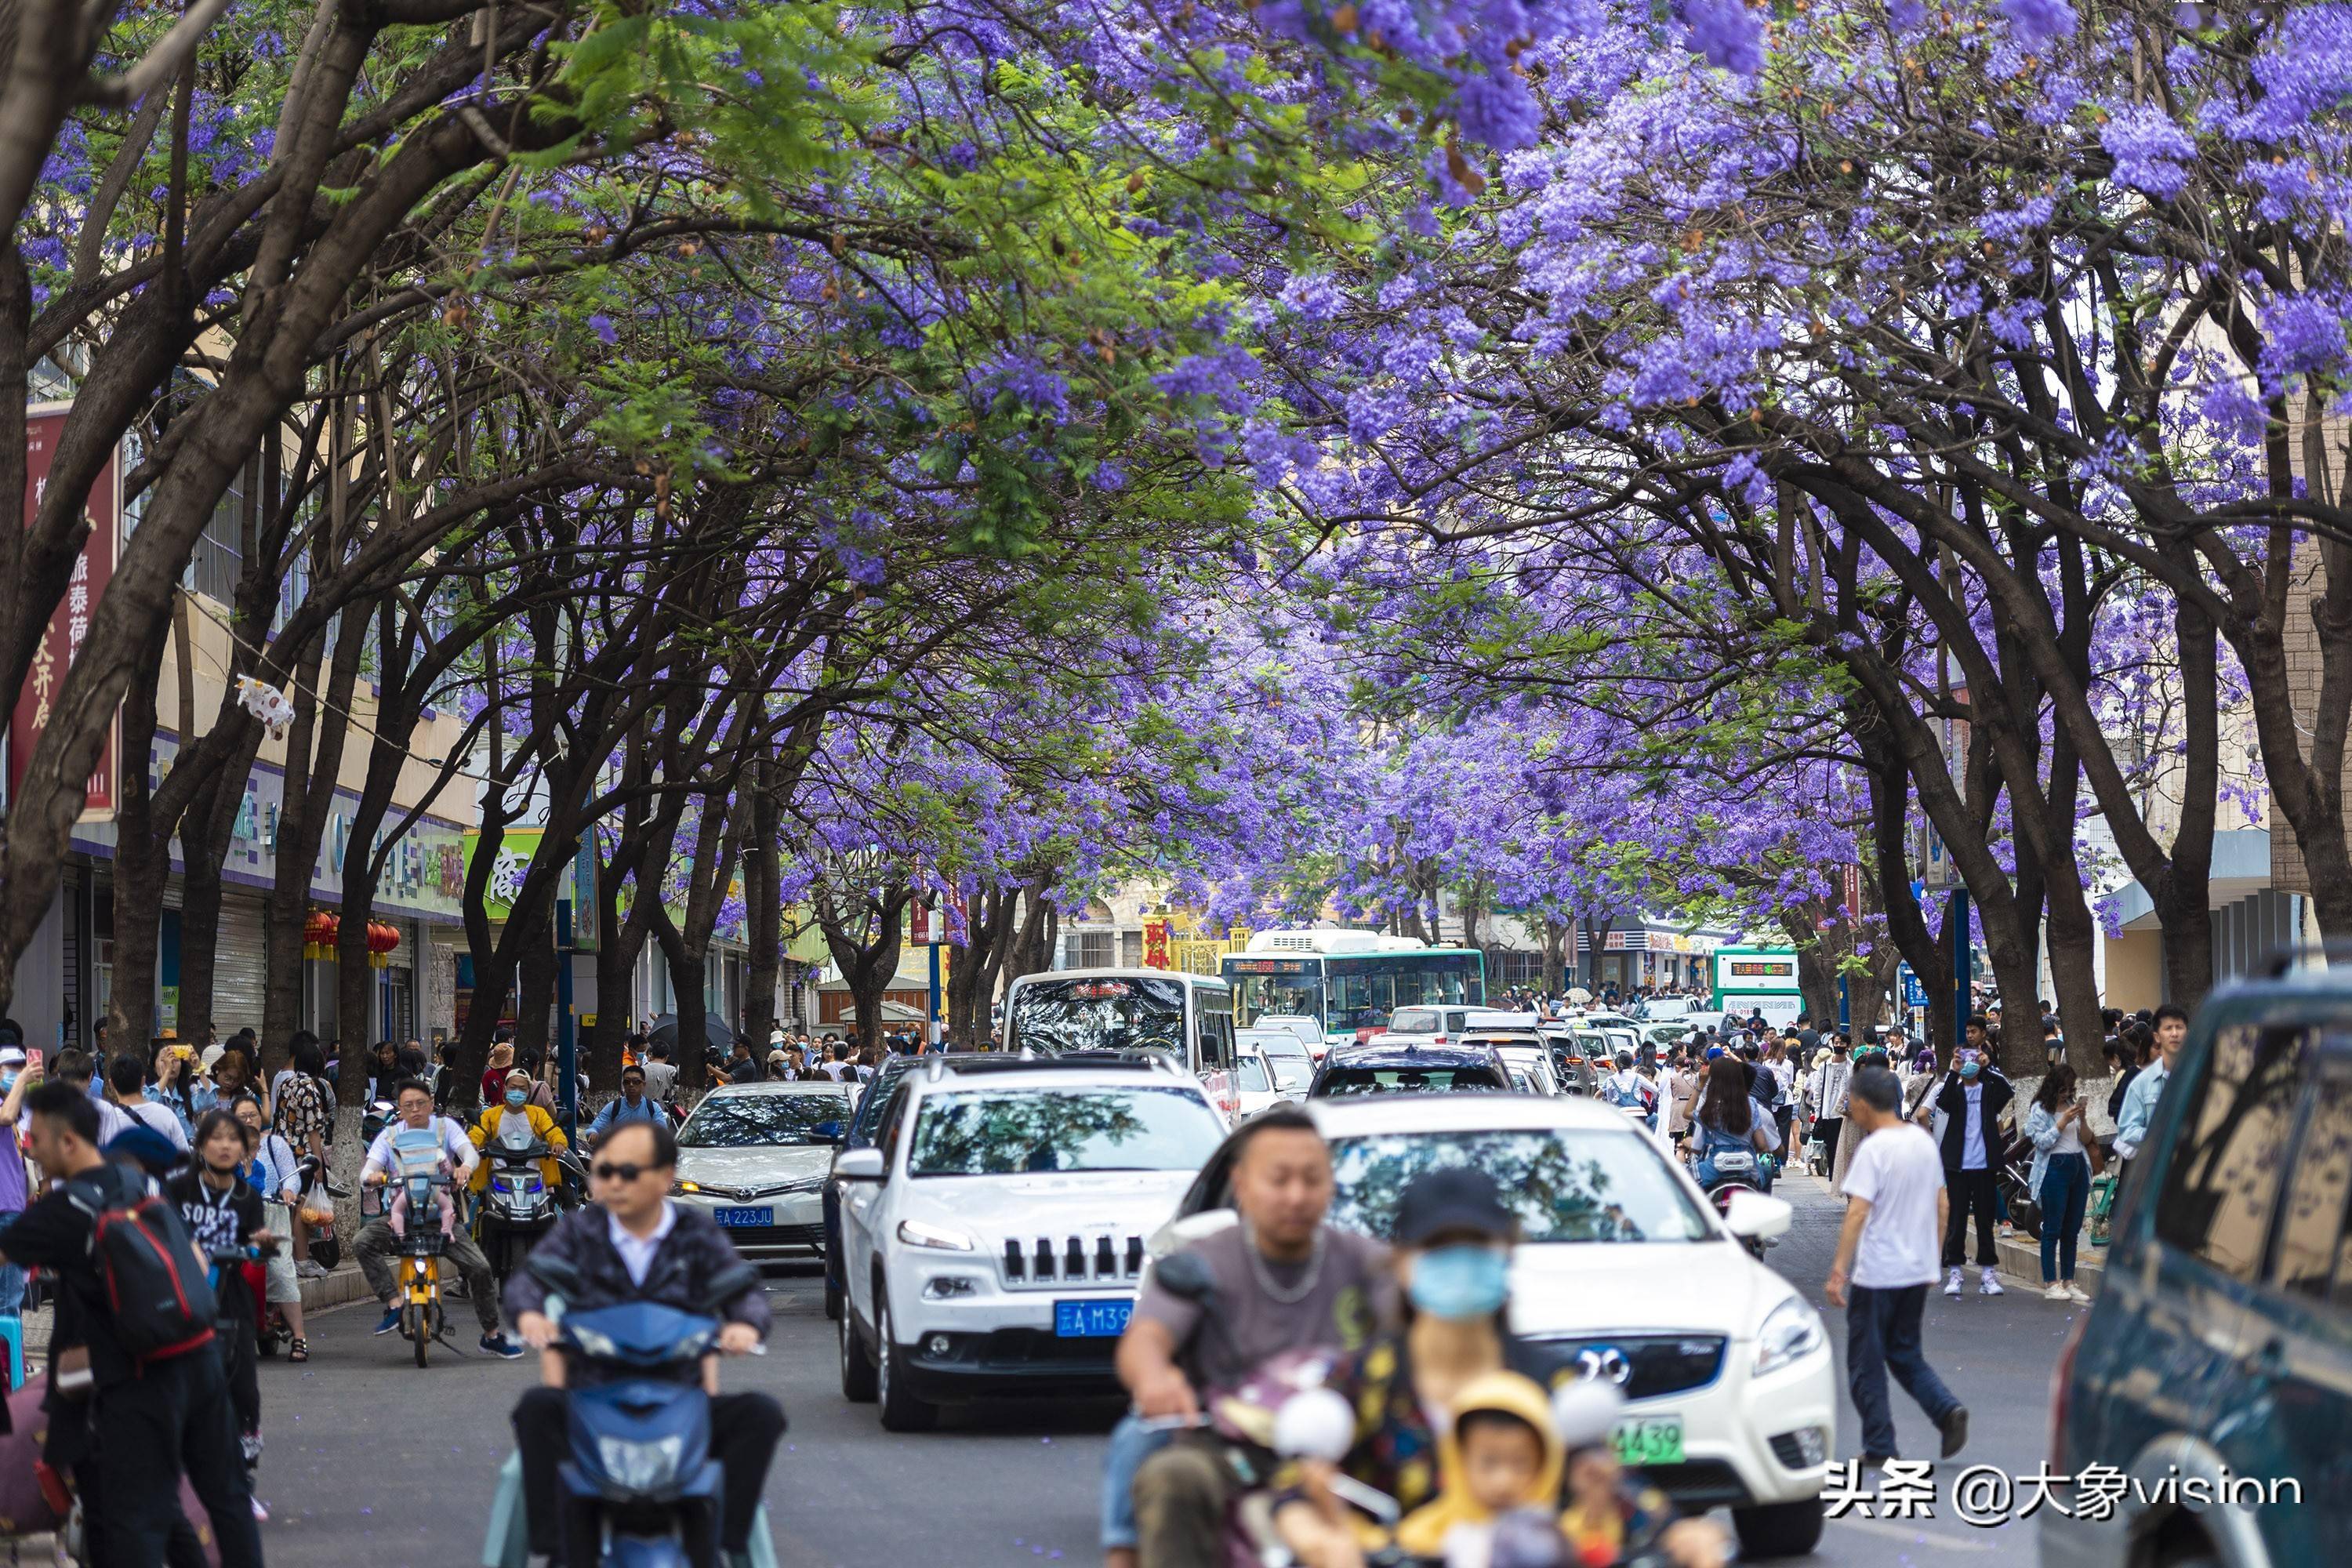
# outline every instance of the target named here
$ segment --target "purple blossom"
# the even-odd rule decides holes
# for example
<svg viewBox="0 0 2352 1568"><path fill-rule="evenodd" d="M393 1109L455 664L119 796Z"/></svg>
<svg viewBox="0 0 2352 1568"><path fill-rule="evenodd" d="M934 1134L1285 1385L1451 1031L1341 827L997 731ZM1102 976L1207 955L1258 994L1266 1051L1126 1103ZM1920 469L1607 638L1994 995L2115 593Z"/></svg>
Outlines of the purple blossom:
<svg viewBox="0 0 2352 1568"><path fill-rule="evenodd" d="M2039 50L2074 35L2079 24L2069 0L2000 0L2000 9L2018 42L2029 50Z"/></svg>
<svg viewBox="0 0 2352 1568"><path fill-rule="evenodd" d="M2116 159L2115 178L2123 184L2167 201L2178 198L2189 183L2189 170L2184 165L2196 155L2196 142L2156 105L2145 101L2116 105L2100 132L2101 145Z"/></svg>
<svg viewBox="0 0 2352 1568"><path fill-rule="evenodd" d="M1692 46L1713 66L1749 77L1761 70L1764 60L1763 22L1761 16L1740 0L1678 0L1677 12L1689 34Z"/></svg>

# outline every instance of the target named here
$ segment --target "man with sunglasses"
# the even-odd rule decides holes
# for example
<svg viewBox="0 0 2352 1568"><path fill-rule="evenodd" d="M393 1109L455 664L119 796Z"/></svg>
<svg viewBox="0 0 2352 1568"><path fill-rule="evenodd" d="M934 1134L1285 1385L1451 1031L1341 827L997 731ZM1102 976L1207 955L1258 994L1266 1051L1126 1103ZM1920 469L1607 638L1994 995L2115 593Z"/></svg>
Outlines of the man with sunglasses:
<svg viewBox="0 0 2352 1568"><path fill-rule="evenodd" d="M670 1128L660 1121L626 1121L607 1131L591 1167L591 1205L563 1216L534 1249L532 1258L560 1265L549 1272L581 1282L566 1300L567 1310L584 1311L625 1301L651 1301L698 1315L711 1310L714 1286L724 1273L740 1272L734 1245L707 1210L671 1202L677 1147ZM543 1386L526 1392L512 1415L522 1466L530 1552L562 1563L595 1563L595 1540L565 1542L557 1491L558 1467L569 1445L565 1388L571 1368L554 1345L558 1331L546 1311L548 1289L529 1265L509 1279L506 1298L521 1341L541 1352ZM785 1415L777 1400L763 1393L713 1394L710 1405L711 1451L724 1471L719 1541L729 1568L748 1563L751 1531L771 1459L785 1428ZM719 1349L729 1354L743 1354L760 1345L771 1327L771 1310L752 1275L723 1307Z"/></svg>

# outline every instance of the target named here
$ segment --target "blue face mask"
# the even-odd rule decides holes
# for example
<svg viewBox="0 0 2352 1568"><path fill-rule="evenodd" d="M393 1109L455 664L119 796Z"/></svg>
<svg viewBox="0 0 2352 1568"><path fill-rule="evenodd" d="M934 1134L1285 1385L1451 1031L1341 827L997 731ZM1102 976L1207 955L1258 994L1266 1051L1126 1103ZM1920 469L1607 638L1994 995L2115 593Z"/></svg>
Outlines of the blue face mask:
<svg viewBox="0 0 2352 1568"><path fill-rule="evenodd" d="M1503 1308L1508 1293L1508 1267L1507 1254L1499 1249L1476 1243L1445 1247L1423 1253L1415 1260L1408 1294L1416 1309L1438 1318L1462 1320L1490 1316Z"/></svg>
<svg viewBox="0 0 2352 1568"><path fill-rule="evenodd" d="M0 1073L0 1094L12 1089L19 1075L14 1070Z"/></svg>
<svg viewBox="0 0 2352 1568"><path fill-rule="evenodd" d="M1960 1066L1959 1072L1962 1079L1967 1079L1977 1078L1980 1069L1979 1063L1972 1061L1964 1063Z"/></svg>
<svg viewBox="0 0 2352 1568"><path fill-rule="evenodd" d="M510 1107L519 1109L524 1106L528 1098L528 1091L521 1089L509 1089L505 1091L505 1103Z"/></svg>

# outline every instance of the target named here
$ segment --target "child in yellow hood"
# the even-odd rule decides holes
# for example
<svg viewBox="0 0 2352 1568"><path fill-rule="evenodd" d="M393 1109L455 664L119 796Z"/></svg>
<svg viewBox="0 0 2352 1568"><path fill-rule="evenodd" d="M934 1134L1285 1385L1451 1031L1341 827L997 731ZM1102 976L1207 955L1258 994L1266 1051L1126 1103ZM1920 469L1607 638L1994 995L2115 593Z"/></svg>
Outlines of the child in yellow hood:
<svg viewBox="0 0 2352 1568"><path fill-rule="evenodd" d="M1662 1548L1668 1561L1697 1564L1721 1563L1720 1534L1707 1530L1675 1531L1672 1504L1653 1488L1628 1484L1609 1443L1621 1399L1612 1388L1587 1383L1567 1384L1555 1398L1521 1373L1496 1372L1477 1377L1459 1390L1453 1404L1451 1426L1439 1439L1440 1495L1404 1518L1397 1528L1398 1545L1416 1558L1441 1558L1449 1568L1605 1568L1637 1553Z"/></svg>

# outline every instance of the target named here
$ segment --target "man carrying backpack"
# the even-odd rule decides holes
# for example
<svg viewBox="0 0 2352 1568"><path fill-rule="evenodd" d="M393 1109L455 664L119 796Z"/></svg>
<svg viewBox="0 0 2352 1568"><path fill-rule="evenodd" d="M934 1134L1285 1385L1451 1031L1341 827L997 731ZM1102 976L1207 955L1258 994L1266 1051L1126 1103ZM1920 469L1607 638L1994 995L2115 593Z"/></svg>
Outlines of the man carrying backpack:
<svg viewBox="0 0 2352 1568"><path fill-rule="evenodd" d="M91 1398L96 1474L104 1500L85 1514L103 1542L90 1556L112 1568L161 1568L179 1518L179 1478L184 1473L210 1519L224 1568L259 1568L262 1553L221 1362L212 1343L215 1306L203 1261L176 1210L155 1194L142 1175L100 1155L98 1109L74 1085L45 1083L26 1097L32 1154L54 1184L0 1235L0 1252L9 1262L47 1269L60 1284L55 1344L86 1346L92 1389L76 1396L58 1387L53 1361L52 1419L70 1419L68 1398Z"/></svg>

